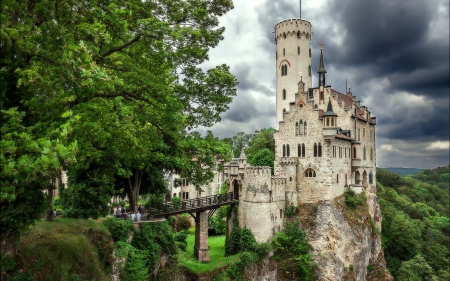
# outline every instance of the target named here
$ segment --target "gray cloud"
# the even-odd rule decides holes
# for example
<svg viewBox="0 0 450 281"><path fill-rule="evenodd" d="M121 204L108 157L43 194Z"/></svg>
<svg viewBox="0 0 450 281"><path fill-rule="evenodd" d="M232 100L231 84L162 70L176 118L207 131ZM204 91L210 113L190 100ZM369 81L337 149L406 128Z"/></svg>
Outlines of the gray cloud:
<svg viewBox="0 0 450 281"><path fill-rule="evenodd" d="M443 150L427 149L431 143L448 143L449 139L449 14L449 2L444 0L412 1L392 0L370 1L348 0L337 1L324 0L320 1L303 1L302 17L310 21L313 27L312 45L313 59L313 86L317 85L316 72L320 53L318 43L325 43L324 55L327 72L327 82L339 91L345 92L345 79L352 85L352 92L377 118L377 144L378 166L397 166L430 167L449 165L449 154L445 144ZM221 19L221 23L226 27L225 38L216 49L212 50L206 67L224 63L231 65L231 70L240 82L238 93L228 111L222 115L222 122L211 128L218 137L230 137L241 131L250 133L265 127L275 127L275 45L272 31L276 23L287 18L298 18L298 1L284 0L279 1L267 0L255 1L235 0L235 8Z"/></svg>

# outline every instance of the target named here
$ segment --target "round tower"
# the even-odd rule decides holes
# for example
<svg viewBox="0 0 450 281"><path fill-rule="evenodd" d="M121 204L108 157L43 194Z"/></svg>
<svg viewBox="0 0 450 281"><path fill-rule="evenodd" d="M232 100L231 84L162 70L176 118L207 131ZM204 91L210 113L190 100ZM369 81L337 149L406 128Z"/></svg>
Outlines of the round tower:
<svg viewBox="0 0 450 281"><path fill-rule="evenodd" d="M305 84L305 91L312 87L311 56L311 22L301 19L288 19L282 21L275 25L276 61L276 130L279 126L279 122L283 120L283 113L289 110L289 103L295 101L295 95L298 91L298 83L302 80Z"/></svg>

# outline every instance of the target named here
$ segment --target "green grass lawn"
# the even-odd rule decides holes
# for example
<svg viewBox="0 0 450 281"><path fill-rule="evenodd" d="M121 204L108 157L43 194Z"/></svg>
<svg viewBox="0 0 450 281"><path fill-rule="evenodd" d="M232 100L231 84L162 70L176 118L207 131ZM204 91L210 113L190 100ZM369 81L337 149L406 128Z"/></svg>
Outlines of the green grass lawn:
<svg viewBox="0 0 450 281"><path fill-rule="evenodd" d="M231 256L225 257L225 236L209 236L208 242L210 249L210 263L202 263L197 260L194 255L195 233L195 227L191 227L188 232L186 252L180 251L178 255L179 265L188 268L191 272L198 273L202 273L211 271L225 266L235 262L239 259L239 254Z"/></svg>

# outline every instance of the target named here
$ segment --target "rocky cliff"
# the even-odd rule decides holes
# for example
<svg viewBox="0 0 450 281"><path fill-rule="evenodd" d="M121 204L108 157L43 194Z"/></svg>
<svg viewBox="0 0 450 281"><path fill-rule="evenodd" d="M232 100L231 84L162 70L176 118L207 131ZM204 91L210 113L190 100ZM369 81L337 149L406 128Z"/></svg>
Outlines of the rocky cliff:
<svg viewBox="0 0 450 281"><path fill-rule="evenodd" d="M393 280L386 268L380 237L381 223L381 214L377 196L373 193L365 193L351 197L341 196L332 201L323 201L316 204L299 204L299 214L302 226L308 233L310 243L314 249L314 260L317 265L317 280L331 280L335 281L344 280Z"/></svg>

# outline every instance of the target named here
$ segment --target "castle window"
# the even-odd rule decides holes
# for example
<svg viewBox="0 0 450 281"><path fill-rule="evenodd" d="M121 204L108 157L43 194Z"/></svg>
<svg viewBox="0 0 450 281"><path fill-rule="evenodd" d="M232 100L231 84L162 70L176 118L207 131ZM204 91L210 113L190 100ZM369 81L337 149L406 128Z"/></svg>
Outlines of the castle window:
<svg viewBox="0 0 450 281"><path fill-rule="evenodd" d="M304 125L304 135L307 135L307 124L305 120Z"/></svg>
<svg viewBox="0 0 450 281"><path fill-rule="evenodd" d="M337 178L336 179L337 183L339 183L339 174L337 174Z"/></svg>
<svg viewBox="0 0 450 281"><path fill-rule="evenodd" d="M357 156L356 151L356 147L354 147L353 150L353 157L354 159L358 157L355 156Z"/></svg>
<svg viewBox="0 0 450 281"><path fill-rule="evenodd" d="M286 33L283 33L283 36L285 40L286 38Z"/></svg>
<svg viewBox="0 0 450 281"><path fill-rule="evenodd" d="M363 128L363 139L365 136L365 128Z"/></svg>
<svg viewBox="0 0 450 281"><path fill-rule="evenodd" d="M301 36L301 35L300 31L297 31L297 37L300 38Z"/></svg>
<svg viewBox="0 0 450 281"><path fill-rule="evenodd" d="M347 158L347 148L344 148L345 158Z"/></svg>
<svg viewBox="0 0 450 281"><path fill-rule="evenodd" d="M363 160L366 160L366 148L364 145L363 152Z"/></svg>
<svg viewBox="0 0 450 281"><path fill-rule="evenodd" d="M286 148L284 144L283 145L283 157L287 156L286 155Z"/></svg>
<svg viewBox="0 0 450 281"><path fill-rule="evenodd" d="M306 171L305 169L305 177L316 177L316 174L314 170L310 168L309 167Z"/></svg>
<svg viewBox="0 0 450 281"><path fill-rule="evenodd" d="M308 69L308 73L311 78L312 75L311 66L309 65Z"/></svg>
<svg viewBox="0 0 450 281"><path fill-rule="evenodd" d="M317 145L318 144L314 143L314 157L317 157L317 153L318 149L317 150Z"/></svg>
<svg viewBox="0 0 450 281"><path fill-rule="evenodd" d="M281 68L281 74L282 76L286 76L287 74L287 65L285 64L283 64Z"/></svg>
<svg viewBox="0 0 450 281"><path fill-rule="evenodd" d="M302 135L304 134L304 124L302 120L300 120L299 134Z"/></svg>
<svg viewBox="0 0 450 281"><path fill-rule="evenodd" d="M373 161L373 149L371 146L370 153L370 160Z"/></svg>
<svg viewBox="0 0 450 281"><path fill-rule="evenodd" d="M328 117L324 118L326 119L326 125L328 128L329 124L329 118Z"/></svg>
<svg viewBox="0 0 450 281"><path fill-rule="evenodd" d="M176 193L173 193L173 197L176 197Z"/></svg>
<svg viewBox="0 0 450 281"><path fill-rule="evenodd" d="M370 130L370 140L374 139L373 138L373 132L371 128Z"/></svg>
<svg viewBox="0 0 450 281"><path fill-rule="evenodd" d="M286 156L289 157L290 155L290 147L288 143L286 146Z"/></svg>
<svg viewBox="0 0 450 281"><path fill-rule="evenodd" d="M292 177L290 177L290 181L292 181Z"/></svg>
<svg viewBox="0 0 450 281"><path fill-rule="evenodd" d="M302 144L298 144L298 157L305 157L305 145L304 143Z"/></svg>
<svg viewBox="0 0 450 281"><path fill-rule="evenodd" d="M285 56L285 48L283 48L283 56Z"/></svg>
<svg viewBox="0 0 450 281"><path fill-rule="evenodd" d="M322 157L322 147L320 142L318 145L318 157Z"/></svg>
<svg viewBox="0 0 450 281"><path fill-rule="evenodd" d="M287 90L283 89L283 100L286 100L286 91Z"/></svg>
<svg viewBox="0 0 450 281"><path fill-rule="evenodd" d="M300 47L298 47L298 55L300 55Z"/></svg>
<svg viewBox="0 0 450 281"><path fill-rule="evenodd" d="M298 131L299 127L298 122L296 122L295 127L295 134L297 135L300 133Z"/></svg>
<svg viewBox="0 0 450 281"><path fill-rule="evenodd" d="M311 47L309 50L309 57L311 57Z"/></svg>
<svg viewBox="0 0 450 281"><path fill-rule="evenodd" d="M331 126L334 127L334 118L331 118Z"/></svg>
<svg viewBox="0 0 450 281"><path fill-rule="evenodd" d="M360 129L357 129L358 137L358 141L360 141L361 133Z"/></svg>
<svg viewBox="0 0 450 281"><path fill-rule="evenodd" d="M369 184L373 184L373 175L372 171L369 171Z"/></svg>

